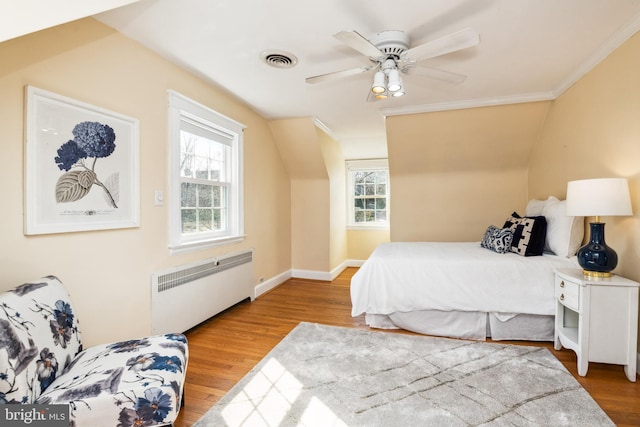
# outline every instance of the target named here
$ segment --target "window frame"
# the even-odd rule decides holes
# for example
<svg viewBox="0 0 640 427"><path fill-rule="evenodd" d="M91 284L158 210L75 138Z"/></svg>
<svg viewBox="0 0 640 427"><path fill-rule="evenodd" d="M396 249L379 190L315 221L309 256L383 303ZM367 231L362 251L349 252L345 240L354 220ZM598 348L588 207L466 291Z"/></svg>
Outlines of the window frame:
<svg viewBox="0 0 640 427"><path fill-rule="evenodd" d="M357 230L358 229L390 229L390 207L391 191L390 178L388 164L388 159L371 159L367 160L346 160L347 204L347 229ZM378 222L355 222L355 190L354 173L359 171L385 171L387 176L386 189L386 221L382 223Z"/></svg>
<svg viewBox="0 0 640 427"><path fill-rule="evenodd" d="M169 205L169 249L171 254L183 253L238 242L244 240L243 165L243 134L246 126L174 91L168 90L169 100L169 186L170 190ZM182 233L181 185L183 180L187 182L195 179L181 177L181 129L199 126L202 134L217 135L212 140L229 146L229 181L227 200L227 230L190 233ZM219 139L223 134L225 143Z"/></svg>

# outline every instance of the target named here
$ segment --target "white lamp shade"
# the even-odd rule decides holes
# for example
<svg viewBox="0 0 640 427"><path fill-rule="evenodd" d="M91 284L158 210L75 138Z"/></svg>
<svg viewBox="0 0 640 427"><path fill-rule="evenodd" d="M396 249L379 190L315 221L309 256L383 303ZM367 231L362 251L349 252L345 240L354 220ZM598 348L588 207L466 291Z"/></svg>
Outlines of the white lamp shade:
<svg viewBox="0 0 640 427"><path fill-rule="evenodd" d="M622 178L604 178L600 179L590 179L586 180L570 181L567 186L566 209L568 216L621 216L632 215L630 196L627 179Z"/></svg>
<svg viewBox="0 0 640 427"><path fill-rule="evenodd" d="M372 92L376 94L380 94L386 91L385 84L385 74L381 71L379 71L375 73L373 83L371 88Z"/></svg>
<svg viewBox="0 0 640 427"><path fill-rule="evenodd" d="M388 78L388 84L387 88L390 92L394 92L399 91L402 87L402 86L398 69L393 69L389 71Z"/></svg>

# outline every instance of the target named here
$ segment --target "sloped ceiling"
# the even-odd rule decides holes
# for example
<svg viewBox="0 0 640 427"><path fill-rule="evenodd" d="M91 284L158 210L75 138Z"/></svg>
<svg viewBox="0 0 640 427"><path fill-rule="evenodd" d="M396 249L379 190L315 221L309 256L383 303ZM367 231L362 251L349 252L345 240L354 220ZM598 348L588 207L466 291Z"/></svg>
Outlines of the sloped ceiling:
<svg viewBox="0 0 640 427"><path fill-rule="evenodd" d="M78 19L136 2L137 0L49 0L45 1L37 0L22 0L18 1L5 1L0 8L0 42Z"/></svg>

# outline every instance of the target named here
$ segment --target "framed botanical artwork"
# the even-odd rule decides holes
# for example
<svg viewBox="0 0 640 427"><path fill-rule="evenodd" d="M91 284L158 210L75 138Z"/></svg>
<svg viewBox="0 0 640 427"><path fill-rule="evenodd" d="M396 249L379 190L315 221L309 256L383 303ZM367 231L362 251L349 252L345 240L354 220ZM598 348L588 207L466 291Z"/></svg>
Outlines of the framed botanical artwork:
<svg viewBox="0 0 640 427"><path fill-rule="evenodd" d="M25 210L24 234L29 235L135 227L139 227L139 120L27 85L26 90Z"/></svg>

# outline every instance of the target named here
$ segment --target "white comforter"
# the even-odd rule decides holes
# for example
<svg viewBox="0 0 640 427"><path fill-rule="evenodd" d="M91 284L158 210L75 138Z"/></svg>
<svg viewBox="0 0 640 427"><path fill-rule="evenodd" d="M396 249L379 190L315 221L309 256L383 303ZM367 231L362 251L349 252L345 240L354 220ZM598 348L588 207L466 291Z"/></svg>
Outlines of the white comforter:
<svg viewBox="0 0 640 427"><path fill-rule="evenodd" d="M368 259L353 277L351 283L352 315L357 316L363 313L384 314L432 309L439 310L477 311L499 313L521 313L551 315L555 313L554 292L554 269L565 267L577 267L575 260L553 255L525 257L513 253L499 254L481 247L478 242L437 243L433 242L393 242L379 245Z"/></svg>

